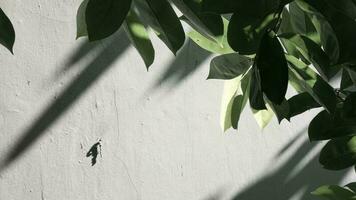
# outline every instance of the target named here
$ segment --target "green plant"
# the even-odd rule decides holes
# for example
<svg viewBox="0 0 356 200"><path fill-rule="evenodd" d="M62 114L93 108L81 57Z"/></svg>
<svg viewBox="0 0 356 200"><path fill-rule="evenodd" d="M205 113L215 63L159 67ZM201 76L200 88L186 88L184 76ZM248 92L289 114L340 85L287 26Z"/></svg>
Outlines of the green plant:
<svg viewBox="0 0 356 200"><path fill-rule="evenodd" d="M147 68L154 62L155 52L147 31L152 30L167 46L175 54L183 45L186 35L204 49L217 55L211 62L208 79L225 79L221 124L224 130L231 128L237 129L240 115L248 102L260 126L265 126L274 114L280 121L291 118L313 108L323 109L310 123L308 130L310 141L329 140L322 150L320 156L320 162L326 169L337 170L348 168L356 164L356 18L356 0L211 0L84 0L78 9L77 18L77 37L87 36L90 41L101 40L111 35L123 26L132 43L142 57ZM329 199L356 199L353 183L344 188L333 186L322 186L313 193ZM1 11L0 26L7 29L0 29L0 42L11 50L13 42L8 19ZM330 80L334 78L341 73L341 82L339 87L335 88L330 85ZM285 97L288 85L292 86L297 94L291 97ZM181 22L191 25L192 31L185 33ZM172 4L180 11L181 15L173 9Z"/></svg>

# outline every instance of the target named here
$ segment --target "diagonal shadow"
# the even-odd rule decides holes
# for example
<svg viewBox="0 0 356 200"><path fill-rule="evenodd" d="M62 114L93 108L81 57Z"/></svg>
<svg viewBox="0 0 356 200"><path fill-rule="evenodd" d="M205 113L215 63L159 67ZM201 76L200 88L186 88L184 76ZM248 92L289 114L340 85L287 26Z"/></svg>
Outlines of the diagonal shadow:
<svg viewBox="0 0 356 200"><path fill-rule="evenodd" d="M154 85L150 88L148 93L155 90L160 87L160 85L164 84L168 84L172 87L176 87L176 86L187 78L197 70L206 59L208 59L211 53L203 49L190 39L188 39L181 50L179 52L177 56L169 65L166 70L160 78L156 81Z"/></svg>
<svg viewBox="0 0 356 200"><path fill-rule="evenodd" d="M233 197L232 200L250 200L272 198L275 200L289 200L297 194L300 195L300 199L310 199L314 197L310 193L323 184L335 184L340 182L346 174L346 171L338 172L326 172L321 166L318 161L318 155L314 156L305 166L300 169L299 168L297 173L293 174L297 167L301 162L304 157L315 148L315 144L310 144L309 141L305 141L298 149L298 151L290 158L289 158L285 164L274 172L263 177L258 181L240 192Z"/></svg>
<svg viewBox="0 0 356 200"><path fill-rule="evenodd" d="M44 134L46 130L64 114L84 93L102 74L110 68L115 60L119 58L122 54L129 46L129 41L123 31L119 31L119 32L107 40L111 40L108 44L98 55L92 62L88 64L80 74L64 90L55 101L44 110L33 124L26 130L22 133L20 138L6 156L4 160L0 165L0 172L4 169L21 155ZM83 44L83 46L79 48L79 52L75 53L71 60L66 68L69 69L71 65L77 62L96 46L94 45Z"/></svg>
<svg viewBox="0 0 356 200"><path fill-rule="evenodd" d="M308 199L315 199L310 193L323 184L338 184L345 177L347 170L340 171L336 172L332 171L327 171L318 163L318 155L314 155L310 161L306 163L303 159L310 153L318 149L316 143L311 143L306 139L302 139L303 142L293 154L286 162L276 170L260 178L255 182L234 195L230 200L256 200L263 199L284 200L299 199L303 200ZM275 159L277 159L294 143L298 141L300 136L296 136L288 146L283 147L277 155ZM295 198L297 194L299 198ZM272 169L275 166L271 166Z"/></svg>

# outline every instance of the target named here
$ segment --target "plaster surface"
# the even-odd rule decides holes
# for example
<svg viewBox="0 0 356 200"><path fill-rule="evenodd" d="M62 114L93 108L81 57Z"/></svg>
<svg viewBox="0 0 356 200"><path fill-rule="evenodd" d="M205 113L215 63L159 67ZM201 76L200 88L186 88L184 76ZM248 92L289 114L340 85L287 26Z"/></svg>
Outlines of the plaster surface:
<svg viewBox="0 0 356 200"><path fill-rule="evenodd" d="M89 43L84 39L75 40L76 30L76 10L81 2L77 0L37 0L33 1L19 0L3 0L0 5L13 22L17 35L13 56L4 48L0 47L0 157L2 169L0 173L0 200L7 200L80 200L102 200L123 199L152 200L221 200L226 199L251 200L264 199L285 200L314 199L308 194L319 185L344 183L351 180L346 172L327 172L318 164L317 156L320 146L310 143L307 139L306 129L315 112L311 111L292 119L292 124L284 121L280 126L275 119L262 131L258 126L248 108L244 111L238 131L230 130L223 134L219 125L220 105L223 81L206 80L211 55L196 47L194 43L187 41L176 59L157 38L153 37L156 54L155 62L148 72L136 51L120 31L105 41ZM91 158L85 154L101 139L101 148L95 165L91 166ZM18 146L27 147L23 152Z"/></svg>

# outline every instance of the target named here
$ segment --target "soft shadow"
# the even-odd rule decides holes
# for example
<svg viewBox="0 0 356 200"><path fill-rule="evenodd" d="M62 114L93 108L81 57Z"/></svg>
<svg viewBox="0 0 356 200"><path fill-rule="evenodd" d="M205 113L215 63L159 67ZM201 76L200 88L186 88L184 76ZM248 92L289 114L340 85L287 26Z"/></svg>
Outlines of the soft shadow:
<svg viewBox="0 0 356 200"><path fill-rule="evenodd" d="M311 195L311 192L323 184L336 184L340 183L347 173L347 170L339 171L329 171L322 168L318 161L318 154L314 155L312 154L319 151L316 143L311 143L306 139L300 138L300 133L298 136L292 139L292 141L282 148L277 154L275 158L275 162L270 162L272 164L268 170L275 168L272 163L277 163L278 159L293 145L298 141L302 142L297 149L282 165L272 172L260 178L256 181L233 196L230 200L258 200L262 199L285 200L298 199L302 200L319 199ZM305 159L308 154L313 155L308 163ZM304 130L302 134L306 134Z"/></svg>
<svg viewBox="0 0 356 200"><path fill-rule="evenodd" d="M150 89L148 93L157 89L163 84L167 84L171 87L175 87L187 78L197 70L206 59L208 59L211 53L201 48L195 43L192 40L188 39L181 50L179 52L177 56L169 65L165 71Z"/></svg>
<svg viewBox="0 0 356 200"><path fill-rule="evenodd" d="M61 117L81 96L102 74L110 68L115 60L119 58L122 54L129 46L129 41L123 31L119 31L118 33L107 39L107 40L111 40L108 44L94 60L84 68L84 69L63 91L54 102L50 105L41 113L36 121L25 131L21 134L22 136L15 144L13 148L9 151L0 167L0 171L4 169L21 155L44 134L47 129ZM70 60L68 66L63 67L63 70L69 69L72 65L81 59L96 47L96 45L87 44L83 44Z"/></svg>

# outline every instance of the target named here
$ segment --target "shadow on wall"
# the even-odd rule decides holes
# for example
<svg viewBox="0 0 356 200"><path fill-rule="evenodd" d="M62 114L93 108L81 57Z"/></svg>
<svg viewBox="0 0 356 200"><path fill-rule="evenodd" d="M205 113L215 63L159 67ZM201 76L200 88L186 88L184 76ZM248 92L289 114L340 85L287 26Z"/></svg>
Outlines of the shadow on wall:
<svg viewBox="0 0 356 200"><path fill-rule="evenodd" d="M124 51L129 47L129 42L122 30L110 38L111 42L106 46L92 62L87 65L84 69L63 91L54 102L43 111L38 118L27 130L23 132L21 137L15 144L15 145L6 156L0 166L0 170L4 169L26 151L39 137L43 135L48 128L63 114L69 109L78 98L107 70L117 58L119 58ZM101 42L96 42L92 44L83 44L75 54L70 59L69 64L62 69L65 71L73 66L77 62L86 56L91 51L98 48Z"/></svg>
<svg viewBox="0 0 356 200"><path fill-rule="evenodd" d="M68 111L71 107L86 91L92 85L99 79L103 73L109 69L112 65L128 48L130 44L125 32L121 30L103 42L84 43L78 49L69 59L68 63L62 68L60 70L57 76L64 74L77 63L92 52L100 50L100 52L81 72L63 91L52 104L48 106L30 126L30 127L21 134L21 138L16 142L14 146L5 157L0 164L0 172L7 167L21 155L43 135L47 129L61 117L64 113ZM178 55L171 63L168 67L162 78L158 81L154 88L156 88L161 84L166 82L169 80L175 80L174 84L171 85L174 86L194 72L200 64L202 62L207 58L209 54L199 48L191 41L187 41ZM195 58L193 64L189 63L189 65L185 67L185 63L192 62L190 58Z"/></svg>
<svg viewBox="0 0 356 200"><path fill-rule="evenodd" d="M316 143L310 143L307 139L303 139L302 144L298 146L297 150L279 167L274 171L260 178L252 184L243 189L232 197L231 200L260 200L264 199L283 200L319 200L310 193L320 186L326 184L338 184L346 176L347 170L341 171L328 171L322 168L318 161L318 155L313 155L318 148ZM270 163L276 163L285 152L301 138L302 134L306 134L304 130L300 134L282 149L275 158L275 162ZM221 198L209 197L204 200L222 200ZM304 159L312 153L312 158L306 163ZM276 168L272 164L271 168Z"/></svg>
<svg viewBox="0 0 356 200"><path fill-rule="evenodd" d="M197 70L201 66L203 62L209 58L212 54L198 46L196 43L189 39L185 44L177 56L169 65L166 70L161 77L157 80L148 93L157 89L163 84L167 84L172 87L176 87L176 86L187 78Z"/></svg>

